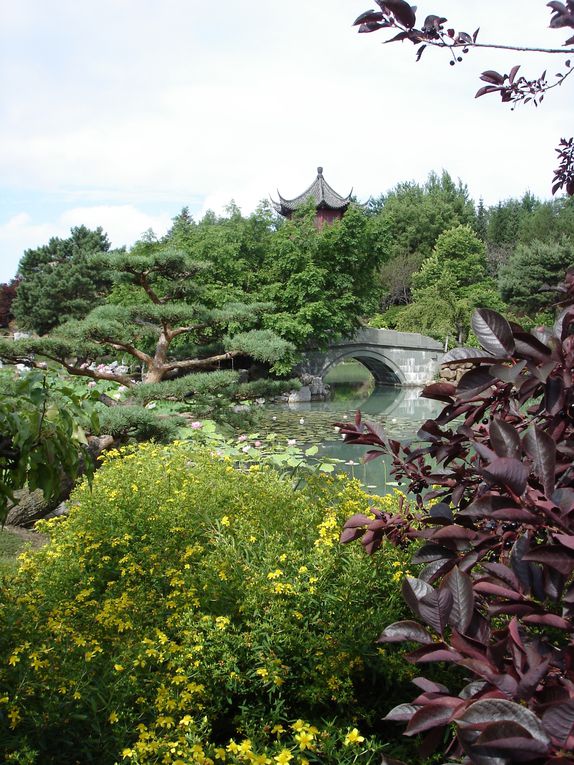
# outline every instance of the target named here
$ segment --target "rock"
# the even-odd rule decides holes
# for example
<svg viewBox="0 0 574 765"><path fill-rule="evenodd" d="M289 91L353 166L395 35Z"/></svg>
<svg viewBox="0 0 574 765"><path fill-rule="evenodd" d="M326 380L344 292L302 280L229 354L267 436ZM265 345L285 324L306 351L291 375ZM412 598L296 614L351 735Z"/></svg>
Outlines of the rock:
<svg viewBox="0 0 574 765"><path fill-rule="evenodd" d="M330 386L324 382L320 376L316 376L305 373L301 375L300 379L303 385L310 388L311 396L311 400L316 401L322 401L330 399Z"/></svg>
<svg viewBox="0 0 574 765"><path fill-rule="evenodd" d="M311 401L311 388L307 385L303 385L300 390L290 392L288 400L289 403L306 403Z"/></svg>

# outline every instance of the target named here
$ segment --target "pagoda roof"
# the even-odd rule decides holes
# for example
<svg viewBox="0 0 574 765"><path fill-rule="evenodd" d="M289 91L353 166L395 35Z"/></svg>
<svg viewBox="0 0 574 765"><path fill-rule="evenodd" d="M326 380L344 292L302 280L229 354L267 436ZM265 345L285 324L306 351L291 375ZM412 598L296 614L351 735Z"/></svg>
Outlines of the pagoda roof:
<svg viewBox="0 0 574 765"><path fill-rule="evenodd" d="M307 203L309 199L314 199L316 209L346 210L351 201L352 189L347 197L341 197L325 180L323 176L323 167L317 167L317 176L307 190L295 198L290 200L286 199L277 191L279 202L271 200L276 211L283 215L288 215Z"/></svg>

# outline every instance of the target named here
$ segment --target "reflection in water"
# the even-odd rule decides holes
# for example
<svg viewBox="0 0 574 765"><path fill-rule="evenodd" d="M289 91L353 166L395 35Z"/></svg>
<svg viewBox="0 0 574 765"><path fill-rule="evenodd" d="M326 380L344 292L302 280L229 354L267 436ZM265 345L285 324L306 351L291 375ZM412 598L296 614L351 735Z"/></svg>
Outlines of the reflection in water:
<svg viewBox="0 0 574 765"><path fill-rule="evenodd" d="M442 403L419 397L422 389L377 386L365 397L350 397L348 387L342 387L342 396L339 396L339 383L333 384L333 396L332 401L269 406L265 410L261 430L269 432L275 432L288 438L295 438L300 442L319 445L324 454L344 461L344 470L364 482L374 493L385 493L393 488L389 480L389 469L390 461L386 456L363 465L360 458L367 451L367 447L345 445L334 428L334 422L352 421L358 408L362 413L364 420L372 420L383 425L388 435L401 441L413 439L421 424L427 419L436 416L442 407Z"/></svg>

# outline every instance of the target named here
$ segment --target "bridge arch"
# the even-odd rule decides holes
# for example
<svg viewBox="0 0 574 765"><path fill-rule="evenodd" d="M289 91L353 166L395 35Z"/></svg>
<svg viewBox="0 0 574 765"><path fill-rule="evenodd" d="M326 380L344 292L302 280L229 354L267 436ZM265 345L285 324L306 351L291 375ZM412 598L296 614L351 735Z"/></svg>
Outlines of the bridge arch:
<svg viewBox="0 0 574 765"><path fill-rule="evenodd" d="M324 378L325 374L340 361L353 358L362 363L373 375L378 385L395 385L420 387L429 383L440 368L440 361L443 354L442 345L432 338L416 333L408 333L364 327L357 332L353 337L337 340L325 351L308 352L303 357L298 369L299 373L303 373Z"/></svg>
<svg viewBox="0 0 574 765"><path fill-rule="evenodd" d="M376 385L404 385L406 381L403 373L399 366L391 359L389 359L385 354L366 348L357 347L329 355L325 360L323 367L320 372L320 376L324 379L330 370L343 361L353 359L364 365L373 376Z"/></svg>

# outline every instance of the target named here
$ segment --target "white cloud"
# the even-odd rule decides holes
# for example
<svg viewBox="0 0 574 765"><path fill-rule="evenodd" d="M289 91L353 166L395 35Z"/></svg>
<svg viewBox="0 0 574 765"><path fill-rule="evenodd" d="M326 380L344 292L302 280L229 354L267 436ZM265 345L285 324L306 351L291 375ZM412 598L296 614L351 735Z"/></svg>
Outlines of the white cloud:
<svg viewBox="0 0 574 765"><path fill-rule="evenodd" d="M2 255L0 262L0 283L8 281L15 275L18 263L24 251L47 243L51 237L67 238L73 226L84 225L93 229L101 226L108 235L113 247L130 246L148 229L152 229L158 235L163 235L167 230L171 222L171 215L150 215L131 205L95 205L97 206L77 207L64 211L54 222L48 223L35 222L30 214L23 212L12 217L5 223L0 225L0 251Z"/></svg>
<svg viewBox="0 0 574 765"><path fill-rule="evenodd" d="M550 94L539 111L525 107L512 112L492 95L474 101L481 70L492 68L504 70L523 60L525 75L538 75L549 63L535 55L473 50L460 65L450 67L440 51L427 50L417 64L412 44L381 45L387 34L358 35L350 24L369 4L361 0L294 0L290 3L222 0L215 5L199 0L101 0L97 7L67 0L28 0L22 3L4 3L0 33L2 100L0 104L0 172L4 195L18 192L18 201L30 192L61 200L61 206L52 205L48 222L25 203L10 206L10 219L0 230L4 260L14 259L24 246L37 246L51 234L66 235L70 222L107 226L116 245L132 241L149 225L159 230L186 203L194 210L221 209L233 198L245 212L279 188L286 197L298 194L312 181L317 165L324 165L326 178L342 194L352 187L360 199L378 195L402 180L424 180L430 171L445 169L468 184L472 195L489 203L530 189L539 196L548 196L555 162L553 148L572 122L570 83ZM565 35L547 28L550 14L542 2L525 13L521 0L486 0L478 4L441 0L441 11L456 28L472 32L481 25L480 40L560 47ZM22 222L13 217L18 210L28 210L32 219Z"/></svg>

